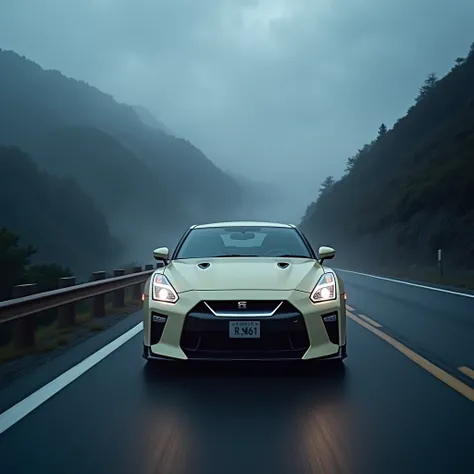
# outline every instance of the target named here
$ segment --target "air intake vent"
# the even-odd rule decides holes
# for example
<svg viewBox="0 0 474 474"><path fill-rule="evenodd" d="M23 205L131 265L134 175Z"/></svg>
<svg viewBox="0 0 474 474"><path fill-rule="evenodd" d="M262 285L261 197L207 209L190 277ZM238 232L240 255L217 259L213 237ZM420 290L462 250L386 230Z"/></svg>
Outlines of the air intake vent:
<svg viewBox="0 0 474 474"><path fill-rule="evenodd" d="M206 262L204 263L199 263L198 265L202 270L203 268L203 270L208 268L210 265L210 263Z"/></svg>
<svg viewBox="0 0 474 474"><path fill-rule="evenodd" d="M286 269L289 265L289 263L287 262L279 262L278 261L277 266L282 269Z"/></svg>

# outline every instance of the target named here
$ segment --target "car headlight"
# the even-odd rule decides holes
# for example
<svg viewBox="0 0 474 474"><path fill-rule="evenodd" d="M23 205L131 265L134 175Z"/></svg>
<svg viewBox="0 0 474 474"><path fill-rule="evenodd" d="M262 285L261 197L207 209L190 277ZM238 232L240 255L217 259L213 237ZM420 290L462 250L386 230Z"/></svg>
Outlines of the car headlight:
<svg viewBox="0 0 474 474"><path fill-rule="evenodd" d="M313 290L310 295L310 300L314 303L324 302L334 300L336 299L336 279L334 273L328 272L322 275L318 282Z"/></svg>
<svg viewBox="0 0 474 474"><path fill-rule="evenodd" d="M152 286L152 299L156 301L167 303L176 303L179 299L178 295L168 280L164 275L160 274L156 274L153 279Z"/></svg>

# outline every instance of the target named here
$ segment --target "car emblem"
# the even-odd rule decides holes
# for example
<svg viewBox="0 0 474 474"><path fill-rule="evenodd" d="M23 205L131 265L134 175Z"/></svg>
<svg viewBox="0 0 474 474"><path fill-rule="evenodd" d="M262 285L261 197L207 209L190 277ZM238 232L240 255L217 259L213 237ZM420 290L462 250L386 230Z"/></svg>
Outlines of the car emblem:
<svg viewBox="0 0 474 474"><path fill-rule="evenodd" d="M247 309L247 302L245 301L240 301L237 303L238 309Z"/></svg>

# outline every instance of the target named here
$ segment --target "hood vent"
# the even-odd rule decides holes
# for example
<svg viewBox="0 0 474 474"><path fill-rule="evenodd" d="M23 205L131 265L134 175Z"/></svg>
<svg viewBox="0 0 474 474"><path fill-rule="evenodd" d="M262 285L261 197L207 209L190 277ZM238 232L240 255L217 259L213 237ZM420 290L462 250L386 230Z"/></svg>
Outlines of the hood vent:
<svg viewBox="0 0 474 474"><path fill-rule="evenodd" d="M199 268L203 269L203 270L207 269L210 265L210 263L206 262L202 263L200 263L198 264Z"/></svg>
<svg viewBox="0 0 474 474"><path fill-rule="evenodd" d="M287 262L279 262L278 261L277 266L282 269L286 269L289 265L289 263Z"/></svg>

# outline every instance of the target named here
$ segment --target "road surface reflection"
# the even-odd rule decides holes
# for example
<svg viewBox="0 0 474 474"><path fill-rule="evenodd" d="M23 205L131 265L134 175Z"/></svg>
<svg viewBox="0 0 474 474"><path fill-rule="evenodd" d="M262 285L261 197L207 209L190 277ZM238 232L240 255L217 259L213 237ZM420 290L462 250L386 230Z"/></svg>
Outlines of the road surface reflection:
<svg viewBox="0 0 474 474"><path fill-rule="evenodd" d="M143 370L144 405L141 410L144 443L142 447L147 473L198 474L269 473L316 473L335 474L357 472L361 462L354 429L356 420L348 398L348 384L350 377L348 370L335 372L318 366L296 366L291 364L249 363L200 364L186 365L172 363L168 365L147 365Z"/></svg>

